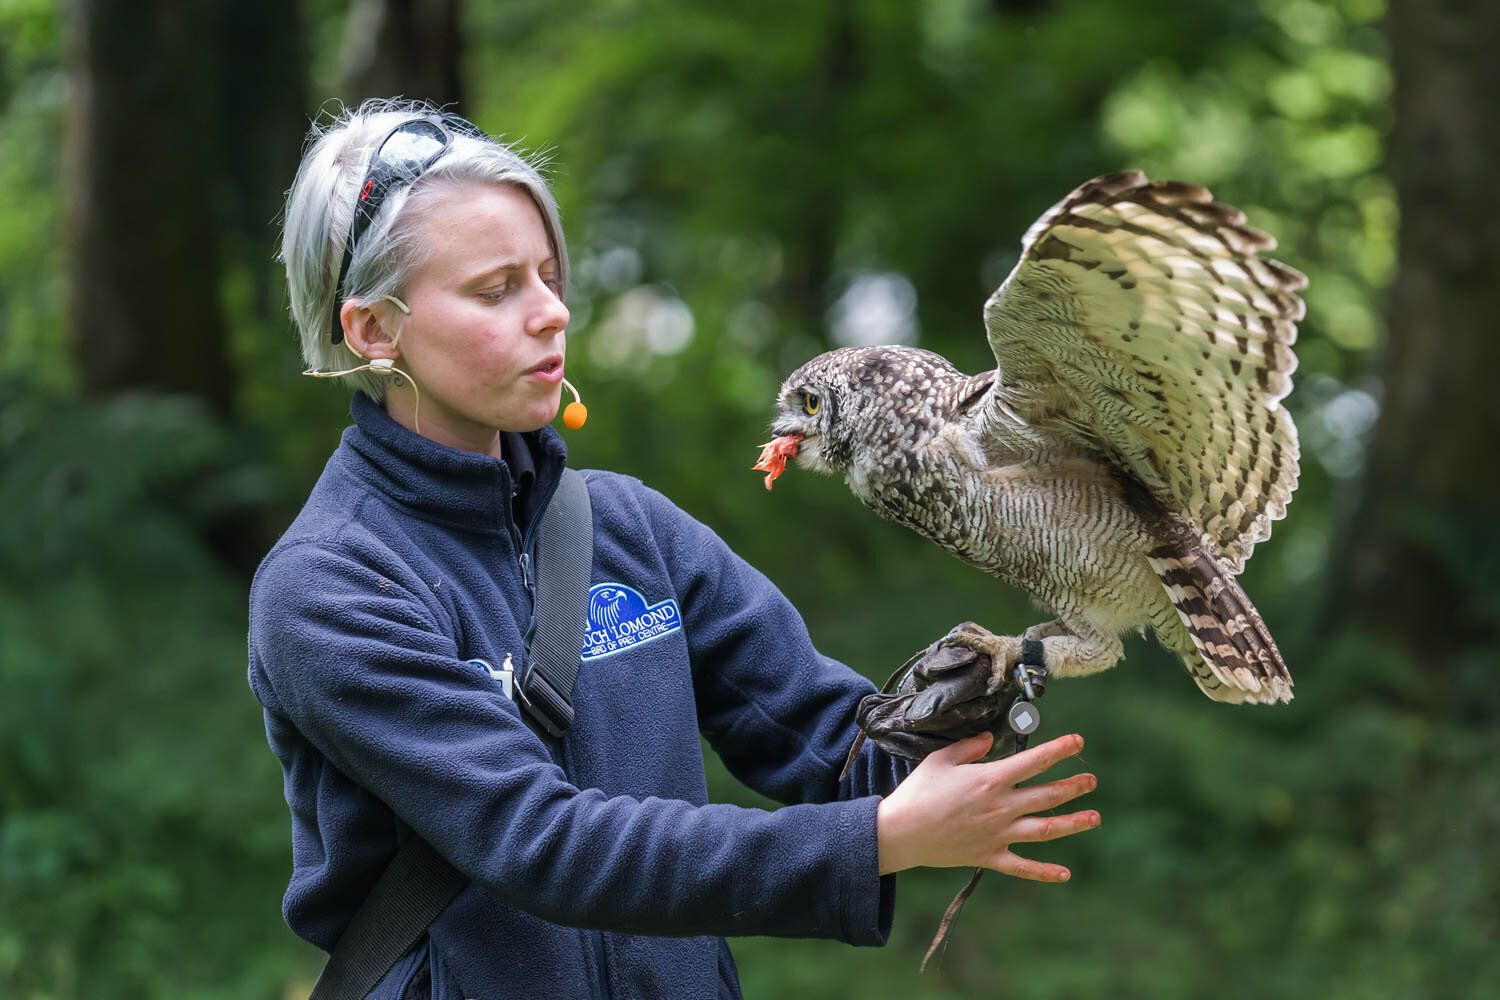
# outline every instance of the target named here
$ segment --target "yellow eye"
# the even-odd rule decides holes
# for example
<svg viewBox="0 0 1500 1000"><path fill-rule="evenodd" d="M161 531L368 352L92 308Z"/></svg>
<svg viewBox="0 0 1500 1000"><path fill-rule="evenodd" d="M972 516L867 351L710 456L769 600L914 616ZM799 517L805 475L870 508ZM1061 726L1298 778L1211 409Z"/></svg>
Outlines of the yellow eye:
<svg viewBox="0 0 1500 1000"><path fill-rule="evenodd" d="M816 415L819 411L821 404L820 397L813 394L804 394L804 410L810 415Z"/></svg>

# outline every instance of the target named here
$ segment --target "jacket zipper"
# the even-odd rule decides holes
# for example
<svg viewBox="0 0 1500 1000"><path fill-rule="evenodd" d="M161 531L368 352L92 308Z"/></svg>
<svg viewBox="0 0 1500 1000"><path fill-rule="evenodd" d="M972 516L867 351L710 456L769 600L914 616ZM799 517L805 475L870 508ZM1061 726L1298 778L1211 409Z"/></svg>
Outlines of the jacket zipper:
<svg viewBox="0 0 1500 1000"><path fill-rule="evenodd" d="M608 974L605 962L605 954L603 938L603 932L597 929L589 930L591 936L598 970L599 983L601 992L601 1000L607 1000L610 993L608 981Z"/></svg>
<svg viewBox="0 0 1500 1000"><path fill-rule="evenodd" d="M535 600L535 593L534 582L530 574L530 560L529 556L525 551L521 551L518 557L518 561L521 571L522 579L528 594L531 598L534 610Z"/></svg>

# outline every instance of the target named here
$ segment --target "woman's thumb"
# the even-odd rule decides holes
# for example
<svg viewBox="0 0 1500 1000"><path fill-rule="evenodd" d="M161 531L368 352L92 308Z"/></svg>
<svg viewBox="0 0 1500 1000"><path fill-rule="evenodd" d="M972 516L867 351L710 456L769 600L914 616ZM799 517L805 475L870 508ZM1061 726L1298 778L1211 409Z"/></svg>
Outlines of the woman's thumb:
<svg viewBox="0 0 1500 1000"><path fill-rule="evenodd" d="M990 749L994 738L992 733L986 731L960 740L931 754L945 764L954 765L970 763L980 759Z"/></svg>

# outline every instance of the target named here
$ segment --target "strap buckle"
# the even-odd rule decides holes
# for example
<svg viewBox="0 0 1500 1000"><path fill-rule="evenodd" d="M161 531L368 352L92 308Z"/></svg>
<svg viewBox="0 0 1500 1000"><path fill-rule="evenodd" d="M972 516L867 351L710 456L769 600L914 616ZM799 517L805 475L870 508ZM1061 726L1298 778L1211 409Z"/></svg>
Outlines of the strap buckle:
<svg viewBox="0 0 1500 1000"><path fill-rule="evenodd" d="M528 663L524 677L516 688L520 705L533 720L552 737L561 738L574 721L574 712L568 700L562 696L535 663Z"/></svg>

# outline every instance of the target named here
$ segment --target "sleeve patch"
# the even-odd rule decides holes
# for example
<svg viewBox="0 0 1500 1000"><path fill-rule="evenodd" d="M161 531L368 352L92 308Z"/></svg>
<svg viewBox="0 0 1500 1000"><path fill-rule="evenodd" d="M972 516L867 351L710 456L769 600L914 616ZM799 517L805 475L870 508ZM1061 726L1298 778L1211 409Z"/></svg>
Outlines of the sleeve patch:
<svg viewBox="0 0 1500 1000"><path fill-rule="evenodd" d="M632 588L616 581L595 584L590 590L587 630L581 657L585 662L628 650L681 629L682 621L677 601L671 598L649 605L643 596Z"/></svg>

